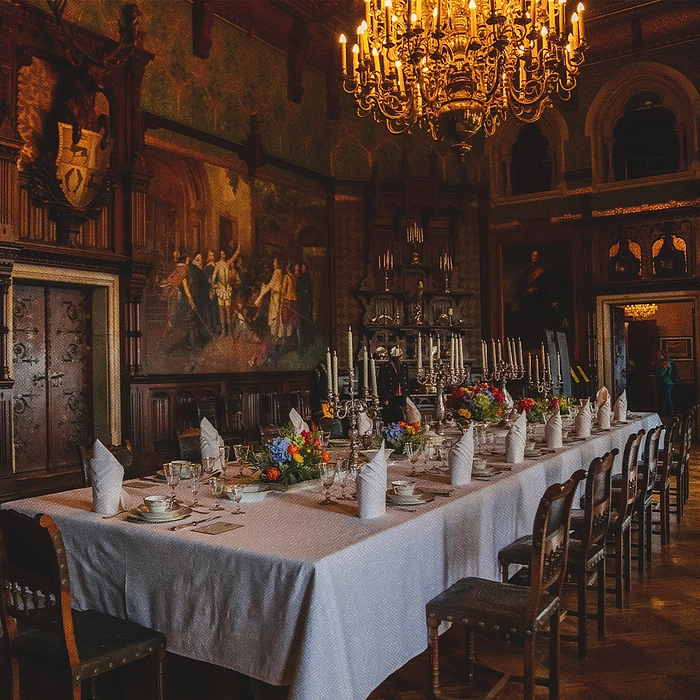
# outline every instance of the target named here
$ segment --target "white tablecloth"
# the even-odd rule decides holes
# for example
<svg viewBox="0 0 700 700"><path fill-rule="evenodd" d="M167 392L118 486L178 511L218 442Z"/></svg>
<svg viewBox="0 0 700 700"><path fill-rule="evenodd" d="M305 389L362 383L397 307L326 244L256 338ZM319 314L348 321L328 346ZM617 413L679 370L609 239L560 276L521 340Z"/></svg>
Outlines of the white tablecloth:
<svg viewBox="0 0 700 700"><path fill-rule="evenodd" d="M90 491L84 489L11 502L4 505L29 513L51 513L62 531L68 553L74 608L95 608L165 632L170 652L228 667L273 685L290 685L290 700L326 700L341 693L345 700L362 700L384 679L426 648L425 603L464 575L498 579L497 552L518 537L530 533L537 504L547 485L567 479L577 468L587 468L592 459L615 447L621 451L630 432L658 425L657 415L648 414L537 460L527 461L488 482L476 481L411 513L390 507L383 519L359 521L354 501L331 507L320 506L320 485L311 483L291 492L269 494L262 503L244 504L245 516L222 518L245 526L215 537L186 530L171 532L166 526L125 522L122 516L107 520L91 511ZM149 493L167 492L156 484L150 490L130 490L136 502ZM408 473L409 463L390 466L389 479Z"/></svg>

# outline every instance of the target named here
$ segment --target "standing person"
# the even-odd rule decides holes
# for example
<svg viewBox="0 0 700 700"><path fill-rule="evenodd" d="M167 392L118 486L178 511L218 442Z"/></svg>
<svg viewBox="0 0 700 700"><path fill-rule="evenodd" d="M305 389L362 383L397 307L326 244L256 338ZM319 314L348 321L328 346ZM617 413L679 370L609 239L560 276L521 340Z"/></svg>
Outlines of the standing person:
<svg viewBox="0 0 700 700"><path fill-rule="evenodd" d="M401 360L401 349L396 346L391 348L389 360L381 365L378 372L378 389L379 397L382 407L382 419L385 425L404 420L404 409L408 392L408 368Z"/></svg>
<svg viewBox="0 0 700 700"><path fill-rule="evenodd" d="M213 334L218 334L221 330L219 322L218 305L218 301L212 283L216 263L215 252L210 249L207 254L207 260L203 270L209 284L209 288L208 295L209 299L204 317Z"/></svg>
<svg viewBox="0 0 700 700"><path fill-rule="evenodd" d="M258 296L254 305L260 309L265 295L269 293L270 295L267 317L269 330L275 342L280 342L284 336L284 326L281 316L281 293L284 274L279 260L276 256L273 260L273 270L271 278L269 282L262 285Z"/></svg>
<svg viewBox="0 0 700 700"><path fill-rule="evenodd" d="M297 342L297 348L300 348L299 316L298 312L297 303L296 278L293 272L293 266L290 260L286 266L286 271L283 279L281 292L282 308L281 313L284 326L284 335L285 339L290 338L292 334L296 334Z"/></svg>
<svg viewBox="0 0 700 700"><path fill-rule="evenodd" d="M653 373L655 377L657 389L658 410L660 417L672 417L674 413L672 394L674 386L673 376L674 372L673 360L660 350L656 354L656 359L653 365Z"/></svg>
<svg viewBox="0 0 700 700"><path fill-rule="evenodd" d="M212 286L216 293L218 299L219 313L221 328L221 336L229 334L232 330L231 305L232 307L233 286L237 275L232 272L232 264L241 252L239 246L230 261L226 259L226 251L220 250L220 260L215 264L212 279Z"/></svg>

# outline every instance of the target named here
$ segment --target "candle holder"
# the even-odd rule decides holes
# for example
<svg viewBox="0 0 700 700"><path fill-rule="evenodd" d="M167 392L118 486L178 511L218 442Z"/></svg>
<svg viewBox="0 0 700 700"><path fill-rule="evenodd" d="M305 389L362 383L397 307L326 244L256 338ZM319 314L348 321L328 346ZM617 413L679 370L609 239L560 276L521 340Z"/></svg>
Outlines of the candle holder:
<svg viewBox="0 0 700 700"><path fill-rule="evenodd" d="M524 367L520 367L517 363L512 363L501 360L496 362L496 365L493 369L483 372L483 377L487 382L498 383L502 392L505 392L507 381L514 380L522 380L525 376Z"/></svg>
<svg viewBox="0 0 700 700"><path fill-rule="evenodd" d="M439 258L439 268L444 274L444 294L450 294L450 285L453 268L453 258L447 253L446 253Z"/></svg>
<svg viewBox="0 0 700 700"><path fill-rule="evenodd" d="M388 293L390 290L390 285L389 280L390 274L394 269L394 263L393 256L388 249L385 254L379 256L378 263L379 271L383 273L384 286L383 291Z"/></svg>
<svg viewBox="0 0 700 700"><path fill-rule="evenodd" d="M435 414L437 421L436 431L438 435L444 435L446 413L445 398L445 387L458 386L469 379L469 372L455 367L438 357L434 362L432 369L417 368L417 381L424 389L428 393L436 392L436 405Z"/></svg>
<svg viewBox="0 0 700 700"><path fill-rule="evenodd" d="M530 389L545 396L549 394L553 394L555 389L557 394L559 393L563 384L560 378L554 380L549 370L545 366L541 376L532 377L532 375L528 375L527 384Z"/></svg>
<svg viewBox="0 0 700 700"><path fill-rule="evenodd" d="M348 432L350 439L350 445L349 468L354 469L360 469L359 451L362 447L357 426L359 415L364 413L373 420L378 416L380 409L380 404L378 396L370 394L369 388L365 388L362 398L355 395L355 371L352 367L349 371L350 398L342 400L338 394L329 392L328 398L331 409L335 417L342 420L348 418L350 426Z"/></svg>

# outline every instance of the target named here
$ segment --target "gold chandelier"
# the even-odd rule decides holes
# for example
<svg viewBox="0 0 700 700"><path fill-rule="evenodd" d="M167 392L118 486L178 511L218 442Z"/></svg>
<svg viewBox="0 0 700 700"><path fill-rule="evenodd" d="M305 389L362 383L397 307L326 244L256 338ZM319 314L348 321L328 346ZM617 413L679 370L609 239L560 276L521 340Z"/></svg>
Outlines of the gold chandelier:
<svg viewBox="0 0 700 700"><path fill-rule="evenodd" d="M554 91L563 99L570 99L586 47L583 4L579 3L568 22L566 14L567 0L365 0L365 19L357 29L357 42L350 48L344 34L340 36L342 68L345 91L354 95L360 116L372 115L376 121L385 123L391 133L410 131L415 125L428 130L435 140L447 136L458 141L453 147L462 153L471 149L468 140L482 127L491 136L510 110L519 120L535 122L550 103Z"/></svg>
<svg viewBox="0 0 700 700"><path fill-rule="evenodd" d="M644 304L624 305L624 312L625 316L634 318L635 319L645 319L655 315L658 310L658 304Z"/></svg>

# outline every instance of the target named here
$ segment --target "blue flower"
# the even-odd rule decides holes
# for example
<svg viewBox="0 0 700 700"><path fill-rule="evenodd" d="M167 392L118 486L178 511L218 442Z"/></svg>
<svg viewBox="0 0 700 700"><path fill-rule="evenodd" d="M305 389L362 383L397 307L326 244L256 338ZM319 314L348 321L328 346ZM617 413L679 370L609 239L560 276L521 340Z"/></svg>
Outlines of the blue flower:
<svg viewBox="0 0 700 700"><path fill-rule="evenodd" d="M269 447L269 451L272 461L276 463L286 462L290 460L291 456L288 451L288 448L291 443L286 438L280 437L276 437Z"/></svg>
<svg viewBox="0 0 700 700"><path fill-rule="evenodd" d="M394 440L403 436L405 432L403 428L396 423L390 423L386 428L384 432L384 438L390 442Z"/></svg>

